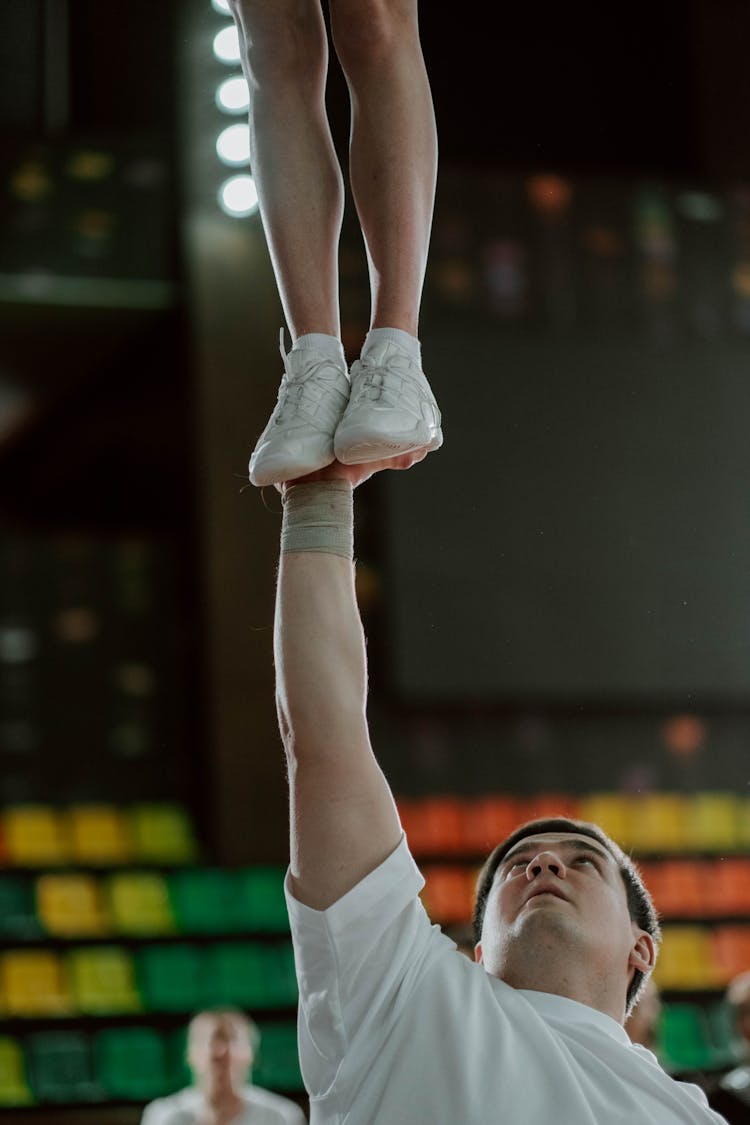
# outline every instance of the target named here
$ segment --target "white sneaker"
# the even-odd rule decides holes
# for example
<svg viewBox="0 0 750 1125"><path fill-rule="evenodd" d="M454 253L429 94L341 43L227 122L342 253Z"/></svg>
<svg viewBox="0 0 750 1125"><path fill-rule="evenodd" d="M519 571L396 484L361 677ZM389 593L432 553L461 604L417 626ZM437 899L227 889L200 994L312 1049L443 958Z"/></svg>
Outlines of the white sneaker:
<svg viewBox="0 0 750 1125"><path fill-rule="evenodd" d="M351 393L348 405L335 433L334 448L336 458L344 464L357 464L389 458L424 448L431 452L442 446L441 416L429 384L419 364L395 340L385 340L367 346L350 370Z"/></svg>
<svg viewBox="0 0 750 1125"><path fill-rule="evenodd" d="M350 389L349 379L345 364L333 360L311 347L285 353L282 328L280 348L285 371L280 384L277 402L268 423L259 438L249 462L249 476L251 483L259 487L280 483L316 471L334 461L333 435L347 405Z"/></svg>

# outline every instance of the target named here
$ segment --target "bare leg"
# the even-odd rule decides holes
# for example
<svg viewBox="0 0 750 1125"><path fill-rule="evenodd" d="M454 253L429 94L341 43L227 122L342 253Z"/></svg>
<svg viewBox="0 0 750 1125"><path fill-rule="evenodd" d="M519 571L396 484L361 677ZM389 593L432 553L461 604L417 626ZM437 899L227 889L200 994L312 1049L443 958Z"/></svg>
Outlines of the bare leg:
<svg viewBox="0 0 750 1125"><path fill-rule="evenodd" d="M243 65L250 92L250 142L252 171L258 190L261 216L286 321L293 340L308 333L340 334L338 295L338 246L344 203L342 176L332 141L324 102L328 55L326 29L319 0L232 0L233 13L240 35Z"/></svg>
<svg viewBox="0 0 750 1125"><path fill-rule="evenodd" d="M352 190L367 248L372 298L371 327L395 327L416 335L433 212L437 164L437 137L431 94L419 38L416 0L330 0L331 25L335 48L348 82L352 108L350 171Z"/></svg>

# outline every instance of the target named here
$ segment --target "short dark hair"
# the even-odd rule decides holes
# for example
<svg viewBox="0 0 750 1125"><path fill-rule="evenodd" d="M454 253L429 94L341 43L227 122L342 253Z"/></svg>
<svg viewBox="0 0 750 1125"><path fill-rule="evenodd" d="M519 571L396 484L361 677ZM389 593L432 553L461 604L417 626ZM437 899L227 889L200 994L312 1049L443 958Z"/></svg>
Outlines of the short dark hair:
<svg viewBox="0 0 750 1125"><path fill-rule="evenodd" d="M494 848L481 869L477 882L473 922L475 943L480 941L486 905L496 872L508 852L520 841L530 836L545 833L574 833L592 838L605 847L616 863L625 887L630 918L643 930L649 933L657 946L661 940L661 930L656 909L635 863L601 828L590 822L571 819L562 816L532 820L522 824ZM626 1014L630 1013L639 998L647 977L642 971L636 969L627 991L626 1002Z"/></svg>

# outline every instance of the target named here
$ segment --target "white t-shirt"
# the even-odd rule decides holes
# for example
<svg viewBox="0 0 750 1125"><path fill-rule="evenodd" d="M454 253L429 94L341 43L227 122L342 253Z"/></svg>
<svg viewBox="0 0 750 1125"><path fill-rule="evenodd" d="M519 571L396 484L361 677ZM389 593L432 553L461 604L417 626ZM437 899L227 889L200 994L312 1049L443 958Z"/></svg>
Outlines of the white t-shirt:
<svg viewBox="0 0 750 1125"><path fill-rule="evenodd" d="M325 912L316 911L297 902L286 885L300 990L299 1032L301 1069L311 1101L311 1125L679 1125L705 1125L724 1121L708 1107L703 1090L669 1078L650 1051L632 1044L622 1026L610 1017L581 1003L546 993L514 989L471 962L428 918L417 896L424 883L403 839L395 853Z"/></svg>
<svg viewBox="0 0 750 1125"><path fill-rule="evenodd" d="M241 1092L247 1107L243 1114L232 1121L232 1125L307 1125L307 1120L303 1112L295 1102L259 1087L246 1085ZM141 1125L194 1125L205 1106L204 1096L200 1090L194 1087L188 1087L172 1095L155 1100L145 1107L141 1120Z"/></svg>

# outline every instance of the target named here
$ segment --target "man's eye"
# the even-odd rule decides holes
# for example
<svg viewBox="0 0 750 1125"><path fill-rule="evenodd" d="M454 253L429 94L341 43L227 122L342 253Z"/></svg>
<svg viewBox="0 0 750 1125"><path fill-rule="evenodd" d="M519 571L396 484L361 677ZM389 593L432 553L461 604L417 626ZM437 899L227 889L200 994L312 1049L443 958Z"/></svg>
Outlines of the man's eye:
<svg viewBox="0 0 750 1125"><path fill-rule="evenodd" d="M587 863L593 866L596 866L595 862L592 857L588 855L583 854L576 857L576 863Z"/></svg>

